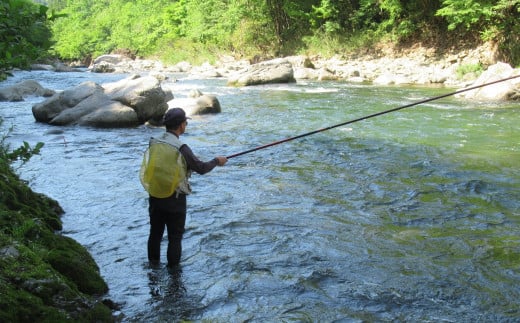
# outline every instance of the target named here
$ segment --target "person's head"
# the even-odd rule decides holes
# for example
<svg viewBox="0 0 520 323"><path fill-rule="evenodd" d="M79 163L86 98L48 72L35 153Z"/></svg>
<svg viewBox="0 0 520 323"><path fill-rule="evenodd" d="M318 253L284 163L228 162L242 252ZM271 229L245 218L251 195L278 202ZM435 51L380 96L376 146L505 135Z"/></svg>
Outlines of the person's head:
<svg viewBox="0 0 520 323"><path fill-rule="evenodd" d="M181 126L186 126L187 124L187 119L191 119L187 117L183 109L179 108L171 108L166 111L163 117L163 123L168 131L174 131L179 130Z"/></svg>

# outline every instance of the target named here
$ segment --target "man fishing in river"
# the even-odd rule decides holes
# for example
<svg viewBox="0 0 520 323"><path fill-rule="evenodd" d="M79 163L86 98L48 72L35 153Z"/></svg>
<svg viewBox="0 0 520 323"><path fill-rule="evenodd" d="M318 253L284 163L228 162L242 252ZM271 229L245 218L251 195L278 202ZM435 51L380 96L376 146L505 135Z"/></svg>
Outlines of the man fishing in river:
<svg viewBox="0 0 520 323"><path fill-rule="evenodd" d="M162 119L167 131L159 138L150 140L150 147L145 156L140 174L143 185L149 193L150 234L148 242L148 257L151 265L157 265L160 260L160 245L165 226L167 227L169 241L167 255L169 268L179 264L182 250L181 243L184 230L186 215L186 196L192 192L188 181L192 171L202 174L209 172L216 166L223 166L230 159L259 150L356 122L375 117L439 99L519 77L520 75L515 75L510 77L465 88L457 91L372 114L267 144L250 149L225 157L219 156L208 162L202 162L194 155L190 148L179 140L179 136L185 132L187 125L187 118L184 111L179 108L174 108L167 111Z"/></svg>
<svg viewBox="0 0 520 323"><path fill-rule="evenodd" d="M141 181L149 193L149 206L150 230L147 248L148 252L148 259L151 266L157 266L160 262L160 248L165 226L167 229L168 239L167 258L168 262L167 266L171 269L176 267L180 262L182 250L182 239L185 228L187 205L186 196L191 193L189 178L193 171L201 175L209 172L217 166L224 166L227 161L226 157L219 156L207 162L203 162L196 157L189 146L180 141L179 137L185 133L188 122L185 112L180 108L173 108L166 111L163 117L163 123L167 129L159 138L151 138L149 148L145 154L141 171Z"/></svg>

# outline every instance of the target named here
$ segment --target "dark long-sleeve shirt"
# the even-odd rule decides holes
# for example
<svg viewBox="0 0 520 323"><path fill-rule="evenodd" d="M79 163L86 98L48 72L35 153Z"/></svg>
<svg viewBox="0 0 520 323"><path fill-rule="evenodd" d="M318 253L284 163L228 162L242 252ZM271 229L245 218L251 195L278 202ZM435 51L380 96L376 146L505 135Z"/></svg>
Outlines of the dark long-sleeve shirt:
<svg viewBox="0 0 520 323"><path fill-rule="evenodd" d="M191 149L188 145L185 144L181 146L180 151L185 159L187 164L188 168L189 169L197 173L202 175L209 172L218 165L218 160L215 158L205 163L195 156Z"/></svg>

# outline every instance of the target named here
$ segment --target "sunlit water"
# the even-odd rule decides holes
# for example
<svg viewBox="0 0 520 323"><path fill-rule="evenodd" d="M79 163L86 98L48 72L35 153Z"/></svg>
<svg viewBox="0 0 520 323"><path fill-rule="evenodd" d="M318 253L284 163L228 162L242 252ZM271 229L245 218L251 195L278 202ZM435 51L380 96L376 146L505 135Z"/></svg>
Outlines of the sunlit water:
<svg viewBox="0 0 520 323"><path fill-rule="evenodd" d="M148 228L147 197L137 178L141 157L150 136L162 133L162 128L102 129L51 126L34 122L30 107L42 98L29 98L19 103L0 103L0 116L4 119L3 134L13 125L8 142L14 147L24 142L45 142L42 152L17 170L34 190L55 198L65 208L63 233L85 245L96 260L111 290L107 296L120 304L124 322L193 320L217 322L268 321L325 322L419 321L424 322L511 322L520 320L520 107L518 103L481 104L467 102L451 97L334 129L231 159L226 166L203 176L193 175L194 194L190 196L181 272L147 268L146 254ZM178 97L186 96L192 88L218 97L224 112L190 120L187 134L182 138L205 161L217 155L229 155L268 143L452 91L441 88L380 87L327 82L235 88L225 87L225 80L180 80L163 83ZM80 73L21 72L0 86L15 83L22 79L35 79L48 88L63 90L90 79L100 83L122 79L124 75Z"/></svg>

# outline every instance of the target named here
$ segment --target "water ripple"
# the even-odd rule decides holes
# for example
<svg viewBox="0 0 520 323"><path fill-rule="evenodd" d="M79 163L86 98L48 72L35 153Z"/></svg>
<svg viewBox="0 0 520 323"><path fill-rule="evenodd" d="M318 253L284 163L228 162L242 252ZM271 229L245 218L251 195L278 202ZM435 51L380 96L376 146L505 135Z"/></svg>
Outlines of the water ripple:
<svg viewBox="0 0 520 323"><path fill-rule="evenodd" d="M520 206L518 107L474 106L470 110L463 103L449 99L353 124L231 159L226 166L206 175L193 177L194 194L188 197L188 212L181 267L173 271L149 267L145 258L148 229L147 197L136 175L149 137L164 130L145 126L129 129L95 129L75 127L56 127L35 123L29 108L39 100L31 99L24 103L1 103L0 115L15 126L7 141L11 144L45 142L42 152L19 170L35 190L57 199L65 210L63 232L89 248L110 288L108 296L121 305L124 321L299 322L474 322L513 322L519 319ZM224 80L182 80L167 85L181 97L192 87L207 93L218 93L224 111L220 114L194 118L184 139L204 161L220 154L231 154L302 133L391 108L438 93L444 89L378 87L330 82L228 89ZM121 78L125 75L31 73L21 72L10 82L31 77L40 78L44 85L62 90L87 79L102 80Z"/></svg>

